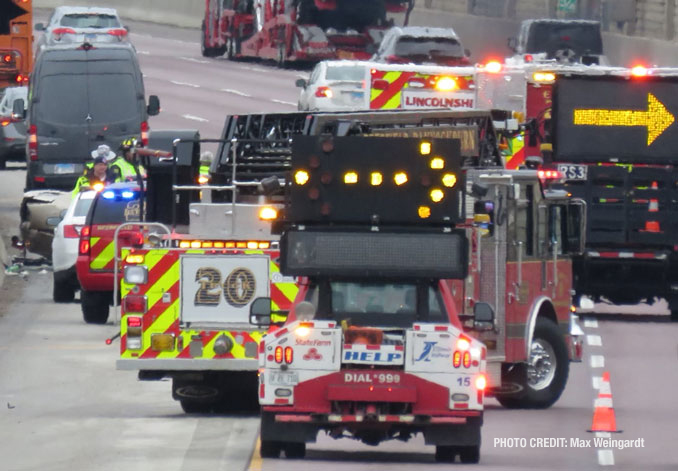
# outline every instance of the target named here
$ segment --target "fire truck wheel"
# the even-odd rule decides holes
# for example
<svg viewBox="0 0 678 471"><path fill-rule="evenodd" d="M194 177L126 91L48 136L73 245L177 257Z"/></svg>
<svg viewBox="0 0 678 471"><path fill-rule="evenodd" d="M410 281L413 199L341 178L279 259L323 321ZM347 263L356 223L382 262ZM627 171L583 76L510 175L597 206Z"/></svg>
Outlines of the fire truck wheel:
<svg viewBox="0 0 678 471"><path fill-rule="evenodd" d="M83 290L81 293L81 305L84 321L90 324L104 324L107 322L109 314L109 307L111 296L111 292L103 292L87 291Z"/></svg>
<svg viewBox="0 0 678 471"><path fill-rule="evenodd" d="M459 447L453 446L436 446L435 456L435 460L438 462L453 463L457 454L459 453Z"/></svg>
<svg viewBox="0 0 678 471"><path fill-rule="evenodd" d="M53 301L56 303L69 303L73 302L75 295L75 291L71 285L68 281L58 281L54 278L53 291Z"/></svg>
<svg viewBox="0 0 678 471"><path fill-rule="evenodd" d="M506 377L506 381L516 383L522 386L522 390L516 394L498 395L497 399L505 408L530 408L537 409L548 408L556 402L565 388L569 372L569 363L567 347L561 333L555 323L545 318L538 318L532 340L531 354L527 364L520 364L515 366Z"/></svg>
<svg viewBox="0 0 678 471"><path fill-rule="evenodd" d="M281 443L276 441L262 440L260 448L260 456L263 458L279 458L281 451L282 447Z"/></svg>
<svg viewBox="0 0 678 471"><path fill-rule="evenodd" d="M480 445L473 446L469 446L459 447L459 454L461 463L471 464L472 463L478 463L480 458Z"/></svg>
<svg viewBox="0 0 678 471"><path fill-rule="evenodd" d="M205 23L203 20L201 30L201 52L204 57L215 57L217 54L217 49L206 46L206 32Z"/></svg>
<svg viewBox="0 0 678 471"><path fill-rule="evenodd" d="M287 458L292 459L301 459L305 457L306 451L306 444L297 442L289 442L283 444L284 451Z"/></svg>

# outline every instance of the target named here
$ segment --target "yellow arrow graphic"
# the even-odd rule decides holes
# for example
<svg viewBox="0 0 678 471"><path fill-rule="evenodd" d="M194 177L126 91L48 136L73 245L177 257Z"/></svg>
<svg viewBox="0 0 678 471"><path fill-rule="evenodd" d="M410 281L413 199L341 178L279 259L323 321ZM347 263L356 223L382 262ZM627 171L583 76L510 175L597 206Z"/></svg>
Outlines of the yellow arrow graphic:
<svg viewBox="0 0 678 471"><path fill-rule="evenodd" d="M648 93L648 111L620 110L594 109L574 109L574 124L579 125L602 126L642 126L647 127L647 145L650 146L658 136L662 134L675 120L674 115L669 112L666 108L652 93Z"/></svg>

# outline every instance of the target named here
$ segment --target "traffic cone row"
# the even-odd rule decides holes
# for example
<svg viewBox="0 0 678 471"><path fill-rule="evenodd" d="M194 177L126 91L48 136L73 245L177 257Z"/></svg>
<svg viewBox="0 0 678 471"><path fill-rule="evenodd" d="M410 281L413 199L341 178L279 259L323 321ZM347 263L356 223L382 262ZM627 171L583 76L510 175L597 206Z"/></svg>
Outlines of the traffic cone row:
<svg viewBox="0 0 678 471"><path fill-rule="evenodd" d="M597 399L595 400L593 418L591 428L588 432L620 432L617 428L614 410L612 402L612 395L610 385L610 377L609 372L604 372L602 378Z"/></svg>

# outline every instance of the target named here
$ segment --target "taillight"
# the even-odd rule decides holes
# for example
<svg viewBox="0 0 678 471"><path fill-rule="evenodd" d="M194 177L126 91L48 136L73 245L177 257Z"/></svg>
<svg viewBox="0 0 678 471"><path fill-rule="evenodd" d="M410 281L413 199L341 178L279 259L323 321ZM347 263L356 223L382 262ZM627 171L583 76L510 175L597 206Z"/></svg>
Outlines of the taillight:
<svg viewBox="0 0 678 471"><path fill-rule="evenodd" d="M120 29L114 29L108 30L108 34L114 36L115 36L120 40L122 41L125 36L127 36L127 32L128 31L123 28L118 28Z"/></svg>
<svg viewBox="0 0 678 471"><path fill-rule="evenodd" d="M11 54L4 54L2 57L2 62L6 63L4 64L8 64L10 63L14 60L14 56Z"/></svg>
<svg viewBox="0 0 678 471"><path fill-rule="evenodd" d="M70 28L62 27L60 28L55 28L52 32L53 35L55 40L60 41L64 34L76 34L75 30L74 30Z"/></svg>
<svg viewBox="0 0 678 471"><path fill-rule="evenodd" d="M275 353L274 358L275 358L275 362L280 364L281 363L283 362L283 347L279 346L278 345L275 349Z"/></svg>
<svg viewBox="0 0 678 471"><path fill-rule="evenodd" d="M148 146L149 131L149 127L147 122L142 120L140 128L141 134L141 140L144 147Z"/></svg>
<svg viewBox="0 0 678 471"><path fill-rule="evenodd" d="M128 295L123 298L123 305L125 313L138 313L142 314L146 313L147 309L147 300L145 296L133 295ZM141 327L141 317L128 317L128 320L133 320L133 322L138 322L138 325L134 325L134 327ZM130 324L128 321L128 327Z"/></svg>
<svg viewBox="0 0 678 471"><path fill-rule="evenodd" d="M142 325L142 318L140 317L132 317L128 316L127 318L127 322L128 328L131 327L141 327Z"/></svg>
<svg viewBox="0 0 678 471"><path fill-rule="evenodd" d="M475 384L476 388L481 391L485 389L487 385L487 380L485 376L481 374L477 378L476 376Z"/></svg>
<svg viewBox="0 0 678 471"><path fill-rule="evenodd" d="M82 226L70 225L64 225L63 227L64 233L64 237L67 238L76 238L80 237L79 231L80 233Z"/></svg>
<svg viewBox="0 0 678 471"><path fill-rule="evenodd" d="M29 156L31 161L36 161L38 158L38 151L37 153L38 147L37 126L33 123L29 128L28 135L29 133L28 140L28 148Z"/></svg>
<svg viewBox="0 0 678 471"><path fill-rule="evenodd" d="M88 255L90 248L90 243L89 239L91 230L90 226L86 226L81 229L80 235L79 254L82 255Z"/></svg>
<svg viewBox="0 0 678 471"><path fill-rule="evenodd" d="M471 365L471 355L469 351L465 351L463 354L463 364L464 368L469 368Z"/></svg>
<svg viewBox="0 0 678 471"><path fill-rule="evenodd" d="M293 362L293 348L288 346L289 347L285 347L284 351L285 363L290 364Z"/></svg>
<svg viewBox="0 0 678 471"><path fill-rule="evenodd" d="M3 119L0 121L0 125L3 127L4 127L10 124L13 121L10 119Z"/></svg>
<svg viewBox="0 0 678 471"><path fill-rule="evenodd" d="M324 86L320 86L316 88L315 96L318 97L323 97L332 98L333 94L333 93L330 87Z"/></svg>
<svg viewBox="0 0 678 471"><path fill-rule="evenodd" d="M455 368L459 368L461 364L462 358L462 352L456 350L453 355L453 365Z"/></svg>
<svg viewBox="0 0 678 471"><path fill-rule="evenodd" d="M126 340L126 348L129 349L135 349L133 350L141 349L142 345L142 318L137 316L126 316L127 329Z"/></svg>

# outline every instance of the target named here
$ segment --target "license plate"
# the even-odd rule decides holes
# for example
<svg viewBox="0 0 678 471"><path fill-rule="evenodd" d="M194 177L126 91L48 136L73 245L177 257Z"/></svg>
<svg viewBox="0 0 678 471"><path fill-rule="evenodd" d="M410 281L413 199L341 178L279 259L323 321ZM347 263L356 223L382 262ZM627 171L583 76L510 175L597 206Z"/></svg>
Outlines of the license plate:
<svg viewBox="0 0 678 471"><path fill-rule="evenodd" d="M269 373L270 377L269 381L271 385L290 386L298 384L298 374L295 372L274 372Z"/></svg>
<svg viewBox="0 0 678 471"><path fill-rule="evenodd" d="M54 173L57 174L70 174L75 173L75 165L73 164L55 164Z"/></svg>
<svg viewBox="0 0 678 471"><path fill-rule="evenodd" d="M86 34L85 37L85 41L88 42L96 42L97 40L97 34Z"/></svg>
<svg viewBox="0 0 678 471"><path fill-rule="evenodd" d="M559 164L558 167L558 171L562 173L567 180L585 180L587 177L587 166L583 165Z"/></svg>

